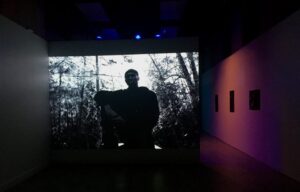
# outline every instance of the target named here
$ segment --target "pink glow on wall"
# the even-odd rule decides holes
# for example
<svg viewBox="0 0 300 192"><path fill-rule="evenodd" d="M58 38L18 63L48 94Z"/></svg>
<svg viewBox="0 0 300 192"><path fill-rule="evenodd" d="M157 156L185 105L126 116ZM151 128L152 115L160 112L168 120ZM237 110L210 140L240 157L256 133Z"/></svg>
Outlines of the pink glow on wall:
<svg viewBox="0 0 300 192"><path fill-rule="evenodd" d="M300 69L300 56L299 52L300 48L300 10L278 25L238 51L202 75L202 100L203 128L212 135L217 137L226 143L244 152L258 160L263 162L273 168L299 181L300 181L300 120L299 116L300 112L300 91L299 87L300 77L299 73ZM260 110L249 110L249 91L260 89ZM229 112L229 90L235 90L235 112ZM219 100L219 112L214 112L214 98L217 93Z"/></svg>
<svg viewBox="0 0 300 192"><path fill-rule="evenodd" d="M247 152L254 157L263 161L267 162L277 169L280 167L280 150L278 124L276 116L272 111L274 111L272 102L267 101L273 99L268 87L268 75L264 73L269 69L265 69L264 64L264 54L260 48L254 45L246 48L238 52L225 60L216 67L212 72L214 77L212 81L213 86L211 98L214 98L214 95L218 94L219 98L219 112L214 112L214 103L210 103L212 113L213 111L211 128L213 131L214 135L220 138L226 142L239 149ZM262 106L259 111L253 111L249 109L249 90L260 89L261 91L261 100ZM229 91L233 90L235 95L235 112L229 112Z"/></svg>

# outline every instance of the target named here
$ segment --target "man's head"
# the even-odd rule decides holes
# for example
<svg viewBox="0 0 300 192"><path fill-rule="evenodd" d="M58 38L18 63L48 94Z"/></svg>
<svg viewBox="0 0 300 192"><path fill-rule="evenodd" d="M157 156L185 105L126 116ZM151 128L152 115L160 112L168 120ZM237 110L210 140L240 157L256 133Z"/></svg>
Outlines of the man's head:
<svg viewBox="0 0 300 192"><path fill-rule="evenodd" d="M130 69L126 71L125 74L125 80L129 88L130 87L138 87L139 76L137 71L133 69Z"/></svg>

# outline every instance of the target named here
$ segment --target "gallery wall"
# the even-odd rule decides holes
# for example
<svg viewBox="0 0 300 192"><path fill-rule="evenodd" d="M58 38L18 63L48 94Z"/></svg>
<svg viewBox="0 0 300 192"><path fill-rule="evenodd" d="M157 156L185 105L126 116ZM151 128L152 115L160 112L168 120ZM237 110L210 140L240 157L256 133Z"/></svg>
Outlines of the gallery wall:
<svg viewBox="0 0 300 192"><path fill-rule="evenodd" d="M291 177L300 181L300 121L299 117L300 111L300 92L299 88L300 76L300 56L299 52L300 48L300 10L230 56L213 68L204 74L202 80L202 101L203 127L205 131L273 168ZM260 106L258 110L250 109L249 98L250 90L260 90ZM234 91L234 112L230 112L230 91ZM218 112L215 111L215 98L218 94Z"/></svg>
<svg viewBox="0 0 300 192"><path fill-rule="evenodd" d="M134 54L157 53L184 52L198 52L199 46L199 38L195 37L188 37L184 38L164 39L152 39L130 40L116 40L82 41L50 41L48 44L48 52L49 56L80 56L103 55L111 55Z"/></svg>
<svg viewBox="0 0 300 192"><path fill-rule="evenodd" d="M48 67L47 44L45 41L34 34L4 17L0 15L0 69L1 73L0 78L0 103L1 101L0 115L0 191L19 182L35 173L44 167L48 163L49 145L49 117L48 113L49 109L48 100Z"/></svg>

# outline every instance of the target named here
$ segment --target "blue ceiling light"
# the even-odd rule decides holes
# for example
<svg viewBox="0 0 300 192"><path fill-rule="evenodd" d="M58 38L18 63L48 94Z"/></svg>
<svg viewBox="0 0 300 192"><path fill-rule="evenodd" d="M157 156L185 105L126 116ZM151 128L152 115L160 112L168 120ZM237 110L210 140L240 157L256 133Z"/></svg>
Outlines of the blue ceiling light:
<svg viewBox="0 0 300 192"><path fill-rule="evenodd" d="M99 35L97 36L96 37L97 40L101 40L102 38L103 37Z"/></svg>
<svg viewBox="0 0 300 192"><path fill-rule="evenodd" d="M162 36L159 34L155 34L156 39L157 38L160 38Z"/></svg>
<svg viewBox="0 0 300 192"><path fill-rule="evenodd" d="M140 34L136 34L135 37L135 39L140 40L141 39L141 35Z"/></svg>

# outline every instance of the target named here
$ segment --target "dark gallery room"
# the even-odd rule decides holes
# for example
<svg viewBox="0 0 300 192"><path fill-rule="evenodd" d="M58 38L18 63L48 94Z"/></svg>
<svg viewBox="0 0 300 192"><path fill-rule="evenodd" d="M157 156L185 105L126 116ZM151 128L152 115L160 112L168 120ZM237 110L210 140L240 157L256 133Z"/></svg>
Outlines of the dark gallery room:
<svg viewBox="0 0 300 192"><path fill-rule="evenodd" d="M55 192L59 191L86 192L106 191L131 192L211 191L215 192L232 191L242 192L279 191L300 191L300 92L299 88L300 78L300 7L298 2L293 0L278 1L264 0L208 0L204 1L184 0L130 0L126 1L116 0L0 0L0 89L1 114L0 127L0 192Z"/></svg>

